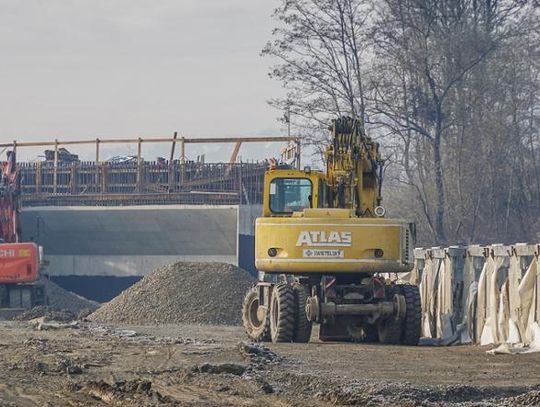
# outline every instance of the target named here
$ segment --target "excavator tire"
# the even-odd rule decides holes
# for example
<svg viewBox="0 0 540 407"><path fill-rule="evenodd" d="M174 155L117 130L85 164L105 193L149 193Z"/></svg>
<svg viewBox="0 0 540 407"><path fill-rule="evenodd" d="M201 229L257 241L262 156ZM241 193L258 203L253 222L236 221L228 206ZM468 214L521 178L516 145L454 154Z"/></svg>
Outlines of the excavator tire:
<svg viewBox="0 0 540 407"><path fill-rule="evenodd" d="M405 317L402 323L401 342L403 345L417 346L421 335L421 316L422 312L421 307L421 299L419 289L416 285L403 284L398 286L400 292L405 297L406 307Z"/></svg>
<svg viewBox="0 0 540 407"><path fill-rule="evenodd" d="M295 328L297 309L294 291L291 285L287 284L277 284L273 289L270 308L270 329L272 342L276 343L281 342L290 342L293 340Z"/></svg>
<svg viewBox="0 0 540 407"><path fill-rule="evenodd" d="M311 336L312 328L312 322L307 319L306 310L306 302L308 297L308 293L306 287L301 284L294 284L293 287L296 303L296 322L293 337L293 342L304 343L309 342Z"/></svg>
<svg viewBox="0 0 540 407"><path fill-rule="evenodd" d="M243 326L249 338L255 341L260 342L268 341L271 339L270 334L270 322L269 313L267 312L263 319L259 319L258 313L259 303L259 295L257 286L249 290L244 299L242 313Z"/></svg>

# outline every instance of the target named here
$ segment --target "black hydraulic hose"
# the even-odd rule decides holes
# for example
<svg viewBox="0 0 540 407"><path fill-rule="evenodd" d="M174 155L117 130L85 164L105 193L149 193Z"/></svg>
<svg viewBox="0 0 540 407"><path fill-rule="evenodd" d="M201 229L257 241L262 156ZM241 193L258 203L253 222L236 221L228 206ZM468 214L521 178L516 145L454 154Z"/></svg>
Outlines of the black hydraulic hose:
<svg viewBox="0 0 540 407"><path fill-rule="evenodd" d="M379 167L379 181L378 190L377 205L379 206L381 204L382 198L383 174L384 176L384 161L380 160L378 163Z"/></svg>
<svg viewBox="0 0 540 407"><path fill-rule="evenodd" d="M345 185L342 183L341 182L338 186L338 207L341 208L345 208Z"/></svg>

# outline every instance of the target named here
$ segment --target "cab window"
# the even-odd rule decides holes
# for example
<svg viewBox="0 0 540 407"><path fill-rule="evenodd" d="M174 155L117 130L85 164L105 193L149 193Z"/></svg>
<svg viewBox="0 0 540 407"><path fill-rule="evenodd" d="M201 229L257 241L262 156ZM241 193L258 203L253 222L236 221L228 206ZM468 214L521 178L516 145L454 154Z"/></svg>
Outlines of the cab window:
<svg viewBox="0 0 540 407"><path fill-rule="evenodd" d="M312 207L312 184L309 179L301 178L276 178L271 181L270 188L270 210L274 213L290 213Z"/></svg>

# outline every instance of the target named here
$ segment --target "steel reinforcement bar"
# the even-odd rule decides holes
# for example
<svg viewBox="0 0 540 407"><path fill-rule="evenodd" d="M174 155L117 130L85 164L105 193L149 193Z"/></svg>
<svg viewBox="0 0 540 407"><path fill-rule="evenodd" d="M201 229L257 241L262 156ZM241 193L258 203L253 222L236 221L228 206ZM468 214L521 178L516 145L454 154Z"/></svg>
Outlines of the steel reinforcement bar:
<svg viewBox="0 0 540 407"><path fill-rule="evenodd" d="M23 206L60 205L113 205L166 204L223 204L260 203L262 199L262 191L265 163L237 163L233 164L192 162L182 163L176 161L171 164L167 162L146 162L110 163L80 162L60 163L55 167L52 163L47 162L19 163L19 170L21 174L21 194Z"/></svg>

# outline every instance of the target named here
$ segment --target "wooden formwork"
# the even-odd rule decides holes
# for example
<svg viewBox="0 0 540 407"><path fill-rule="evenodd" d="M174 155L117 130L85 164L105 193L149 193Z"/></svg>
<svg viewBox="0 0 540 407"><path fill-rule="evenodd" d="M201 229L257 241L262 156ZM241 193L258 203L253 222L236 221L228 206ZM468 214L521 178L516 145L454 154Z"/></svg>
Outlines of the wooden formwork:
<svg viewBox="0 0 540 407"><path fill-rule="evenodd" d="M1 143L0 148L10 148L14 151L28 147L38 147L53 148L53 159L43 162L19 163L22 179L21 191L23 205L46 205L79 204L86 205L105 204L109 205L142 203L220 203L224 204L257 203L262 202L262 179L266 165L262 163L236 163L241 144L259 142L288 142L298 145L299 139L293 136L261 136L253 137L197 138L179 137L177 132L171 137L116 139L93 139L83 140L24 142ZM193 144L233 144L233 148L228 162L213 164L189 161L186 157L186 145ZM125 162L104 162L101 157L101 148L103 144L136 144L138 155ZM62 146L77 146L87 144L95 144L95 162L64 162L59 159ZM170 159L150 162L144 160L142 156L143 145L154 143L171 143ZM175 160L177 143L179 146L179 158Z"/></svg>
<svg viewBox="0 0 540 407"><path fill-rule="evenodd" d="M173 203L203 204L208 203L234 204L243 203L259 203L262 198L263 175L267 165L263 163L254 163L219 164L189 162L183 164L177 161L172 164L156 162L102 163L86 162L60 163L56 168L47 162L29 163L20 163L22 201L24 205L75 205L102 204Z"/></svg>

